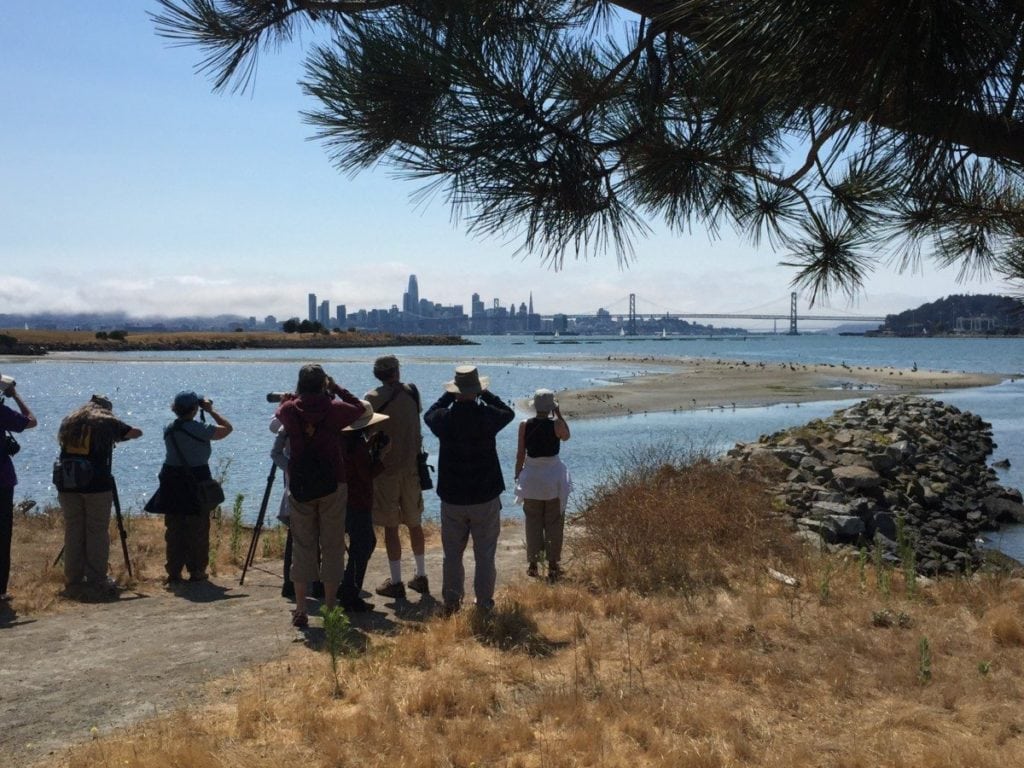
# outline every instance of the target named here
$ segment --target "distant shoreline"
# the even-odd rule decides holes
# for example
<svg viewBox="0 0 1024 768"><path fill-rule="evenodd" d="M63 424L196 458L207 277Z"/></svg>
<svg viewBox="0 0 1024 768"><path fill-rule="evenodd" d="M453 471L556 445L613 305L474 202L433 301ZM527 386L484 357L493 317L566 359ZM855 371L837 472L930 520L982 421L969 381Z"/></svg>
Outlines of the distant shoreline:
<svg viewBox="0 0 1024 768"><path fill-rule="evenodd" d="M124 339L97 338L95 332L3 329L0 333L0 356L23 357L35 357L57 352L107 353L165 351L213 351L259 349L333 349L386 347L473 345L477 343L458 336L449 336L363 332L347 332L326 334L269 332L153 332L127 333ZM13 343L3 343L3 337L15 339Z"/></svg>

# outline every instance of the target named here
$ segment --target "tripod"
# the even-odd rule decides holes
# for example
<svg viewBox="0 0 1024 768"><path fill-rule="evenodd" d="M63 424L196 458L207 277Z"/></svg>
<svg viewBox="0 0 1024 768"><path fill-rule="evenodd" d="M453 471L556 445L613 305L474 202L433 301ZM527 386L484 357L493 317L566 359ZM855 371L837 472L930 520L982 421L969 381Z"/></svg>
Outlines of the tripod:
<svg viewBox="0 0 1024 768"><path fill-rule="evenodd" d="M244 580L248 569L251 565L255 557L259 537L264 524L266 512L272 489L277 469L277 465L272 463L268 476L257 519L253 530L253 534L244 564L239 583L240 586L244 585Z"/></svg>

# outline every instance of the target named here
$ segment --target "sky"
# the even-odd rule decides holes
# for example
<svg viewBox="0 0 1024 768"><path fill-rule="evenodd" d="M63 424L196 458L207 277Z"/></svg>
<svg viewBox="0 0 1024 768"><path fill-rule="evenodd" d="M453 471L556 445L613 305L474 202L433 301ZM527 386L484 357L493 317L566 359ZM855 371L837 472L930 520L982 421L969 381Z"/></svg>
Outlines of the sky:
<svg viewBox="0 0 1024 768"><path fill-rule="evenodd" d="M159 8L148 0L55 0L45 3L7 2L0 28L0 262L0 313L123 311L136 317L219 314L305 316L308 292L352 310L400 305L410 274L417 274L420 298L468 307L474 291L490 306L496 297L504 307L533 299L536 312L627 312L629 293L635 293L639 312L788 312L793 269L778 265L785 258L764 243L758 249L725 231L716 241L699 229L683 237L656 225L651 236L636 240L634 261L623 270L611 253L576 261L568 255L561 270L553 271L537 254L519 253L519 242L469 236L441 198L414 203L418 185L375 169L351 176L337 172L299 113L316 105L300 91L303 55L299 45L261 54L254 90L245 94L213 93L209 78L195 71L199 49L176 47L156 35L149 13ZM953 293L1008 293L1012 288L997 280L957 283L955 270L937 271L927 263L923 273L902 273L878 266L855 303L838 296L811 311L867 316L898 312Z"/></svg>

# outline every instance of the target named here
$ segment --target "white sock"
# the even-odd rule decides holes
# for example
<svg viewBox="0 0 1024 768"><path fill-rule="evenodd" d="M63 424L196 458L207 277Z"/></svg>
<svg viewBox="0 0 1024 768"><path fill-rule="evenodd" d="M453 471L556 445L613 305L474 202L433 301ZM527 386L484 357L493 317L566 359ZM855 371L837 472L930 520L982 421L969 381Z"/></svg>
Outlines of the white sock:
<svg viewBox="0 0 1024 768"><path fill-rule="evenodd" d="M419 554L421 555L414 555L417 576L426 576L425 565L425 555Z"/></svg>
<svg viewBox="0 0 1024 768"><path fill-rule="evenodd" d="M391 561L389 560L390 576L392 583L401 583L402 579L401 572L401 561Z"/></svg>

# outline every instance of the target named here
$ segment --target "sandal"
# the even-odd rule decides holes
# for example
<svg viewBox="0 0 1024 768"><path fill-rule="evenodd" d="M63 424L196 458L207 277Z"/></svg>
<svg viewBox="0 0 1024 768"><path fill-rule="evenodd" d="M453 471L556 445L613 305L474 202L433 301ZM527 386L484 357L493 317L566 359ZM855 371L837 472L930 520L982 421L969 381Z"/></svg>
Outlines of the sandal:
<svg viewBox="0 0 1024 768"><path fill-rule="evenodd" d="M308 616L304 611L293 610L291 614L291 625L296 628L300 629L304 629L308 627Z"/></svg>

